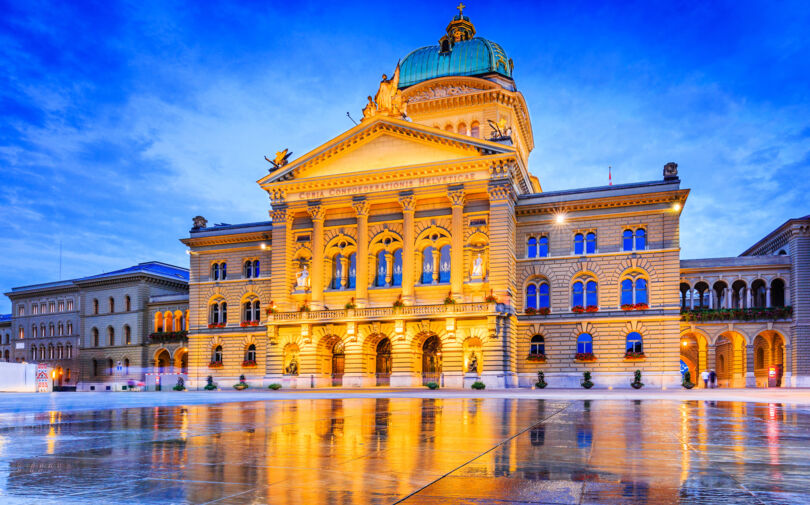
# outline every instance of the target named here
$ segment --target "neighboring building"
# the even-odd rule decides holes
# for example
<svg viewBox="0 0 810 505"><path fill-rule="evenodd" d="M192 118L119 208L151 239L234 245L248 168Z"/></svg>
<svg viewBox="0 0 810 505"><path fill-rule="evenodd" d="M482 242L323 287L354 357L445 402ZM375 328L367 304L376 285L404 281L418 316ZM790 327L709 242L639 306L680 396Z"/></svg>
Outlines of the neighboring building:
<svg viewBox="0 0 810 505"><path fill-rule="evenodd" d="M126 389L129 383L143 381L146 374L152 371L157 357L152 354L151 338L153 318L150 303L155 297L176 296L180 300L187 295L189 270L158 262L146 262L124 269L72 281L80 293L82 311L81 348L81 381L79 389L92 391ZM170 337L184 342L187 317L182 301L177 307L177 325L174 320L170 320L172 331L178 331Z"/></svg>
<svg viewBox="0 0 810 505"><path fill-rule="evenodd" d="M810 255L807 219L792 220L737 259L680 260L679 217L689 192L681 188L676 163L666 163L661 181L542 193L539 181L526 170L534 144L530 115L512 77L513 64L499 44L476 36L470 19L459 13L437 45L420 48L407 55L364 110L361 124L290 162L283 150L258 184L270 195L272 221L209 227L199 215L185 243L190 249L189 379L192 387L201 387L209 374L222 386L236 382L241 374L256 386L281 381L286 387L395 385L411 386L433 381L452 387L468 387L476 379L494 387L531 386L541 370L552 387L579 387L584 372L592 372L596 386L628 387L637 369L648 387L678 387L687 368L696 383L701 370L717 369L721 385L767 385L767 373L778 376L782 364L785 385L807 385L810 380L810 292L806 289ZM720 312L723 303L749 309Z"/></svg>
<svg viewBox="0 0 810 505"><path fill-rule="evenodd" d="M79 363L78 359L80 320L79 314L80 304L77 287L70 281L54 282L13 288L7 293L12 305L11 340L13 345L10 351L11 360L16 362L47 363L53 370L54 388L75 389L79 376Z"/></svg>
<svg viewBox="0 0 810 505"><path fill-rule="evenodd" d="M178 374L185 379L188 367L188 356L187 339L189 315L188 305L189 297L187 291L179 294L164 294L150 296L148 303L148 320L151 326L146 354L149 360L150 367L146 373L146 384L150 389L159 384L163 387L176 385Z"/></svg>
<svg viewBox="0 0 810 505"><path fill-rule="evenodd" d="M11 314L0 314L0 361L9 362L14 362L13 351L14 344L11 339L12 329L12 318Z"/></svg>

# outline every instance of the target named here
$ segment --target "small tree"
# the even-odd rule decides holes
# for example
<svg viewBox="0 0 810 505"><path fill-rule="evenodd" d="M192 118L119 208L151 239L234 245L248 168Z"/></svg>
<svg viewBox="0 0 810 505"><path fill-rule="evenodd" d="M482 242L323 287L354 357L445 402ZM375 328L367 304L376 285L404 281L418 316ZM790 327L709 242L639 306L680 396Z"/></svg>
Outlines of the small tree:
<svg viewBox="0 0 810 505"><path fill-rule="evenodd" d="M206 390L212 390L216 389L216 386L213 381L213 377L209 375L206 380L207 382L206 386L204 386L205 391Z"/></svg>
<svg viewBox="0 0 810 505"><path fill-rule="evenodd" d="M485 389L486 387L484 383L480 381L475 381L471 386L472 389L481 390Z"/></svg>
<svg viewBox="0 0 810 505"><path fill-rule="evenodd" d="M641 378L642 374L641 370L636 370L634 373L634 379L632 383L631 381L631 386L635 389L639 389L645 385L641 382Z"/></svg>
<svg viewBox="0 0 810 505"><path fill-rule="evenodd" d="M428 382L426 385L425 383L426 387L427 387L432 390L435 390L439 388L439 384L435 382Z"/></svg>
<svg viewBox="0 0 810 505"><path fill-rule="evenodd" d="M178 375L176 385L172 388L176 391L182 391L186 389L184 385L184 381L182 377Z"/></svg>
<svg viewBox="0 0 810 505"><path fill-rule="evenodd" d="M536 387L540 389L547 387L547 383L544 378L544 372L542 371L538 371L537 374L537 381L535 384Z"/></svg>
<svg viewBox="0 0 810 505"><path fill-rule="evenodd" d="M683 375L682 384L683 387L687 389L692 389L695 385L695 384L691 382L691 374L689 370L686 370Z"/></svg>
<svg viewBox="0 0 810 505"><path fill-rule="evenodd" d="M581 384L583 388L588 389L593 388L594 384L591 379L591 372L587 371L583 373L583 380Z"/></svg>

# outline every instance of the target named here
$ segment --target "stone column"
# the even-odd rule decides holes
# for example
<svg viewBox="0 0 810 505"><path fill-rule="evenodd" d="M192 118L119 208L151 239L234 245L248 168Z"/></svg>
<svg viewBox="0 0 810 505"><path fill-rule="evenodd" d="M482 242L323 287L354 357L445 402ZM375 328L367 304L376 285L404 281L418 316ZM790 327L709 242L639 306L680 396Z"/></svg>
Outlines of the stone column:
<svg viewBox="0 0 810 505"><path fill-rule="evenodd" d="M357 244L356 267L356 303L358 307L365 307L368 303L368 233L368 223L369 203L364 199L357 199L352 203L357 216Z"/></svg>
<svg viewBox="0 0 810 505"><path fill-rule="evenodd" d="M290 229L292 222L292 215L285 206L277 204L271 212L272 223L271 240L271 264L270 287L270 298L275 304L279 310L293 310L289 296L290 290L288 283L290 267L290 260L292 249L292 234Z"/></svg>
<svg viewBox="0 0 810 505"><path fill-rule="evenodd" d="M755 368L754 355L754 345L747 345L744 347L745 351L745 387L756 387L756 378L754 372Z"/></svg>
<svg viewBox="0 0 810 505"><path fill-rule="evenodd" d="M725 308L728 309L732 308L732 294L731 296L732 291L730 287L725 288L725 300L726 298L725 304Z"/></svg>
<svg viewBox="0 0 810 505"><path fill-rule="evenodd" d="M753 301L752 290L750 286L745 288L745 292L746 302L745 308L751 308L753 305Z"/></svg>
<svg viewBox="0 0 810 505"><path fill-rule="evenodd" d="M319 203L309 205L308 210L313 223L312 243L311 296L312 294L311 307L314 311L323 309L324 250L324 235L323 228L325 211Z"/></svg>
<svg viewBox="0 0 810 505"><path fill-rule="evenodd" d="M393 254L385 250L384 255L386 263L385 276L385 287L391 287L393 280Z"/></svg>
<svg viewBox="0 0 810 505"><path fill-rule="evenodd" d="M457 300L461 299L463 295L464 265L463 249L464 239L463 209L465 197L465 193L462 187L451 187L448 196L451 202L452 215L451 234L451 289L452 297Z"/></svg>
<svg viewBox="0 0 810 505"><path fill-rule="evenodd" d="M415 277L415 225L414 221L415 205L415 199L412 192L399 194L399 200L403 210L403 261L402 288L403 302L407 305L413 305L415 302L414 293Z"/></svg>
<svg viewBox="0 0 810 505"><path fill-rule="evenodd" d="M694 288L690 288L689 292L690 298L690 309L693 310L694 310L695 293L696 290Z"/></svg>
<svg viewBox="0 0 810 505"><path fill-rule="evenodd" d="M766 307L767 308L771 307L771 289L769 285L767 288L766 286L766 299L765 303Z"/></svg>
<svg viewBox="0 0 810 505"><path fill-rule="evenodd" d="M716 345L707 345L707 361L705 370L711 372L711 370L715 370L717 373L716 362ZM701 378L697 376L697 380L701 388L703 387L703 382ZM719 385L719 377L717 383Z"/></svg>

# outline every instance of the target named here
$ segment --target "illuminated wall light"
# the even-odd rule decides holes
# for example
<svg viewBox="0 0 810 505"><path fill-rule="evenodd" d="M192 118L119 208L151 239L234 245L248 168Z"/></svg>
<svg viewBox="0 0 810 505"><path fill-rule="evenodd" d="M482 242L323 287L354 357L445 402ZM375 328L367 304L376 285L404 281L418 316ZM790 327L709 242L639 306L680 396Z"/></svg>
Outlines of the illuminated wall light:
<svg viewBox="0 0 810 505"><path fill-rule="evenodd" d="M265 250L267 246L266 247L266 243L262 242L260 245L260 248L263 250Z"/></svg>
<svg viewBox="0 0 810 505"><path fill-rule="evenodd" d="M566 219L564 213L557 213L556 216L555 220L556 224L564 224Z"/></svg>
<svg viewBox="0 0 810 505"><path fill-rule="evenodd" d="M678 211L680 211L682 207L680 203L675 203L674 205L673 203L672 209L677 212Z"/></svg>

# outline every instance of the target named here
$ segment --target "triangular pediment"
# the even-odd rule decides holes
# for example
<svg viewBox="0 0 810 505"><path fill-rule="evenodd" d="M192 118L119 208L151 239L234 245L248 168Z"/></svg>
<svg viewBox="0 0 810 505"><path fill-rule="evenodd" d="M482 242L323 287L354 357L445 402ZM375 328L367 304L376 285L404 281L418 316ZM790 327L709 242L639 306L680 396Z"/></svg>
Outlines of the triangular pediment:
<svg viewBox="0 0 810 505"><path fill-rule="evenodd" d="M259 184L271 184L275 182L318 178L377 171L395 168L453 161L514 152L514 148L504 145L391 118L376 118L366 123L362 123L340 136L284 166L260 180Z"/></svg>

